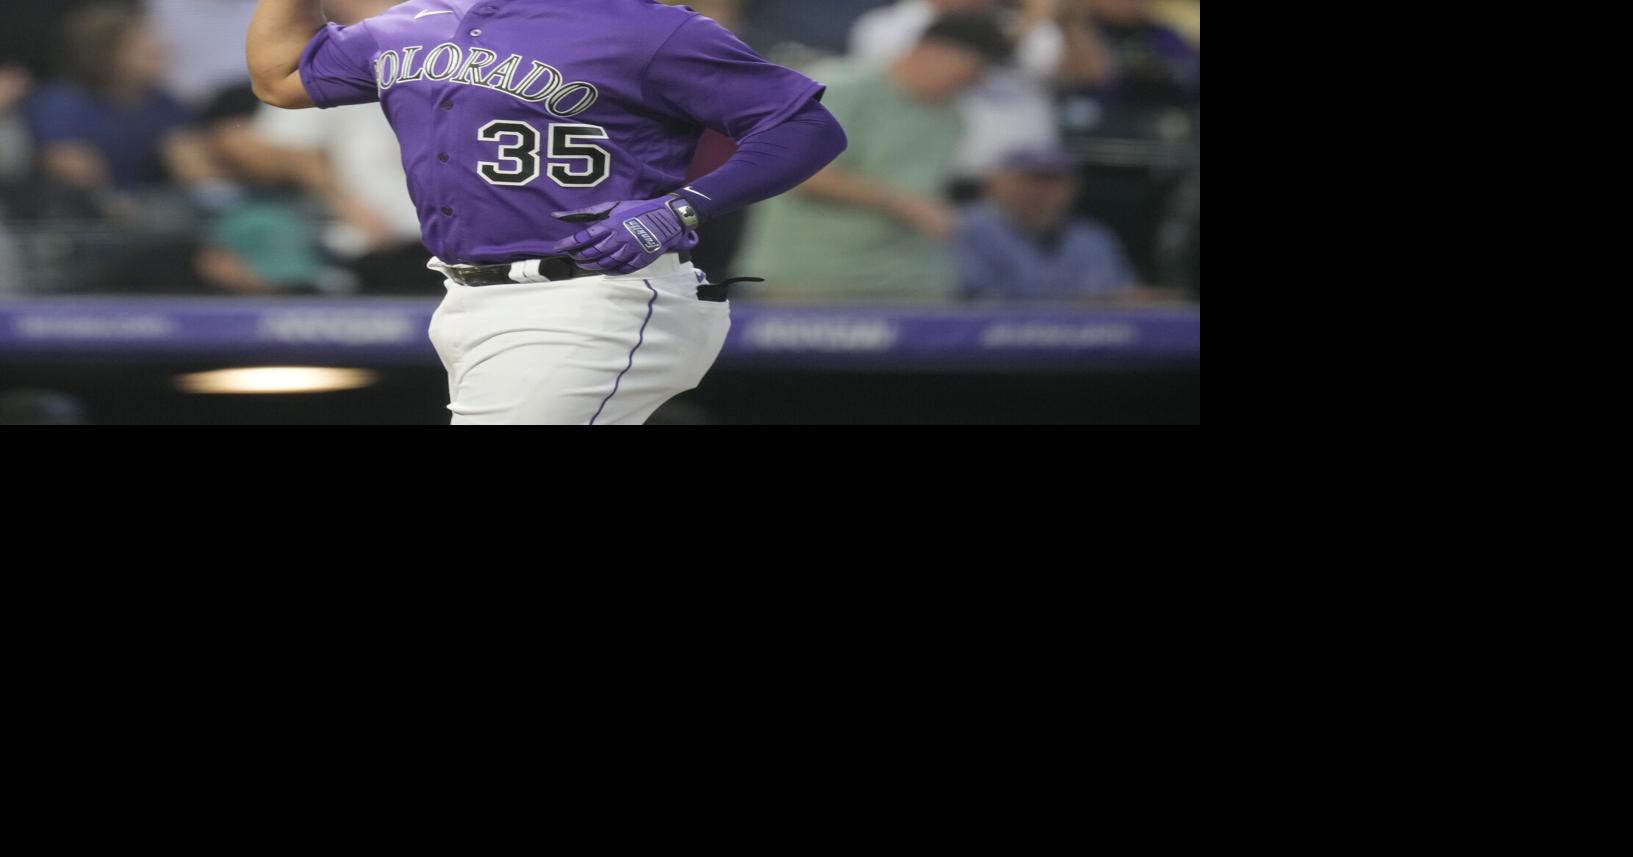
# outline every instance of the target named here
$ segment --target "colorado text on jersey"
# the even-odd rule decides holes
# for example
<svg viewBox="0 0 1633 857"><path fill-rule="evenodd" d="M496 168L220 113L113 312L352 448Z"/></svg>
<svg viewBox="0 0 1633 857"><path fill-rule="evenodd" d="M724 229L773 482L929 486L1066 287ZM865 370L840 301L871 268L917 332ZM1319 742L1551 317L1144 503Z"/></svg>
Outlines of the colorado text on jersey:
<svg viewBox="0 0 1633 857"><path fill-rule="evenodd" d="M599 90L592 84L584 82L566 82L562 73L554 67L535 60L526 76L517 82L516 75L525 59L520 54L512 54L502 62L498 62L498 53L480 48L470 48L468 56L458 44L443 42L426 53L425 46L412 46L383 52L373 63L380 94L396 86L424 80L472 85L504 92L524 101L543 104L552 114L564 117L576 116L593 106L599 96Z"/></svg>

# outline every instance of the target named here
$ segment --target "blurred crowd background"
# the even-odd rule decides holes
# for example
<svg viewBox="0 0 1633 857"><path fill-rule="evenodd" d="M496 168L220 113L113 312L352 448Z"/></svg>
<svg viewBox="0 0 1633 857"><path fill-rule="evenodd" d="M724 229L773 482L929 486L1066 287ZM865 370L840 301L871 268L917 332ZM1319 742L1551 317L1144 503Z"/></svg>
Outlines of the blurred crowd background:
<svg viewBox="0 0 1633 857"><path fill-rule="evenodd" d="M706 226L697 264L714 275L768 278L733 300L947 302L1063 301L1117 304L1200 300L1200 0L693 0L687 4L731 28L767 57L806 72L830 87L823 101L847 128L851 147L834 166L799 191ZM441 295L440 280L428 270L392 131L374 105L327 111L281 111L258 104L248 89L242 44L254 0L6 0L0 7L0 294ZM329 0L331 18L353 22L394 5L386 0ZM701 140L694 174L703 174L730 156L733 143L710 132Z"/></svg>

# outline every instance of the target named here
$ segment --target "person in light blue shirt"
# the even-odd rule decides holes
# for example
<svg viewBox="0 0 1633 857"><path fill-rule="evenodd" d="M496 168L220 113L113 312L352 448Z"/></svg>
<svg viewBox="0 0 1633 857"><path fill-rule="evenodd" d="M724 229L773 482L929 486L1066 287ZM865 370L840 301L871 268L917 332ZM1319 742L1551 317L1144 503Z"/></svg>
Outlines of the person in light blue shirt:
<svg viewBox="0 0 1633 857"><path fill-rule="evenodd" d="M984 200L965 209L956 246L960 269L960 297L967 300L1073 300L1086 297L1120 297L1134 292L1137 281L1117 235L1099 222L1070 215L1080 186L1071 158L1052 149L1014 152L986 183Z"/></svg>

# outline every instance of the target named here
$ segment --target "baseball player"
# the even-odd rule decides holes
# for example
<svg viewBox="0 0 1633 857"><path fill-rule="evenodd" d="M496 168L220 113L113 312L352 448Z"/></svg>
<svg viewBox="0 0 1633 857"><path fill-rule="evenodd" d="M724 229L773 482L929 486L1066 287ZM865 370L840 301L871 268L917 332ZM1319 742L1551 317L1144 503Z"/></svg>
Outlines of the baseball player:
<svg viewBox="0 0 1633 857"><path fill-rule="evenodd" d="M665 400L697 386L715 361L730 328L730 302L689 260L699 225L800 185L845 150L845 134L820 102L824 85L763 59L719 25L687 8L645 0L412 0L353 26L325 24L318 0L260 0L248 34L247 57L257 96L271 105L291 109L379 102L397 135L432 268L444 274L446 293L428 333L448 373L453 424L642 424ZM688 184L684 178L705 128L738 140L739 151L718 170Z"/></svg>

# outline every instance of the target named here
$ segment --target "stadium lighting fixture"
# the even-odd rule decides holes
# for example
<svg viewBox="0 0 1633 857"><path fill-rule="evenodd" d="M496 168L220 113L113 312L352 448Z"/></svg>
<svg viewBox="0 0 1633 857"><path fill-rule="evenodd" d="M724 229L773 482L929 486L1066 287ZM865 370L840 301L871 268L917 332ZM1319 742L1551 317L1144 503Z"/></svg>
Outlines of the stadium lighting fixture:
<svg viewBox="0 0 1633 857"><path fill-rule="evenodd" d="M245 395L319 393L359 389L373 385L380 377L370 370L338 368L288 366L284 367L253 367L226 369L187 374L177 377L176 384L183 391L200 394L228 394Z"/></svg>

